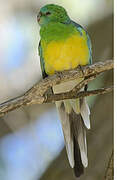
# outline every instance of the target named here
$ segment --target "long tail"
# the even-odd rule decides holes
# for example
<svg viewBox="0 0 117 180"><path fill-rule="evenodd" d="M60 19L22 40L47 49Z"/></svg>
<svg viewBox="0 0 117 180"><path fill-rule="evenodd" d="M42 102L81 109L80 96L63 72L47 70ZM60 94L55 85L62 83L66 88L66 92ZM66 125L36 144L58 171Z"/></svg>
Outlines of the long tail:
<svg viewBox="0 0 117 180"><path fill-rule="evenodd" d="M56 105L59 112L62 126L65 142L69 162L72 168L74 168L74 170L76 177L79 177L82 173L83 175L84 167L87 167L88 163L87 153L86 134L86 128L90 129L90 122L89 118L90 112L85 98L82 99L68 100L67 100L56 102Z"/></svg>

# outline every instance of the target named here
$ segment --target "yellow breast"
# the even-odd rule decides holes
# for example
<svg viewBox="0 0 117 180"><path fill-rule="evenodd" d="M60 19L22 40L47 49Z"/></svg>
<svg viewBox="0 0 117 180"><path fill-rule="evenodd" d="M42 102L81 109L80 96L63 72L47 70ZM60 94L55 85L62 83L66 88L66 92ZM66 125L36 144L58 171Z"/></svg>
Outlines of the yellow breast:
<svg viewBox="0 0 117 180"><path fill-rule="evenodd" d="M73 35L72 36L67 39L68 40L62 41L52 41L46 46L45 44L43 54L45 65L45 70L48 75L51 75L55 73L55 71L61 71L75 68L76 67L79 65L84 65L88 64L89 58L89 50L87 45L87 41L83 36Z"/></svg>

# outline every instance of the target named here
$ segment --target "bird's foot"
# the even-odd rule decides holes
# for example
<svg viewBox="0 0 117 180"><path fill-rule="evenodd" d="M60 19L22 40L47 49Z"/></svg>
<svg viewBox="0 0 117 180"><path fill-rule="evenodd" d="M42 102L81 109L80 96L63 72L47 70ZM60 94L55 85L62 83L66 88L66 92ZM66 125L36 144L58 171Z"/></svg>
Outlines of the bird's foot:
<svg viewBox="0 0 117 180"><path fill-rule="evenodd" d="M82 73L84 80L85 78L83 69L81 65L78 65L78 66Z"/></svg>
<svg viewBox="0 0 117 180"><path fill-rule="evenodd" d="M55 71L55 73L57 76L58 77L61 79L63 76L63 72L61 71Z"/></svg>

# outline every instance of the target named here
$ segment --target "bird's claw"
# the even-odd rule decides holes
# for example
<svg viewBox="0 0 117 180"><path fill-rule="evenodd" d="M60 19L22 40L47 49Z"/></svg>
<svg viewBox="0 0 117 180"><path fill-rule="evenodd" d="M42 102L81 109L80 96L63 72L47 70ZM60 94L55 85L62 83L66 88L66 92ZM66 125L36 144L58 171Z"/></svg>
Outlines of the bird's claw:
<svg viewBox="0 0 117 180"><path fill-rule="evenodd" d="M85 80L84 72L83 69L81 65L78 65L79 69L82 71L82 74Z"/></svg>

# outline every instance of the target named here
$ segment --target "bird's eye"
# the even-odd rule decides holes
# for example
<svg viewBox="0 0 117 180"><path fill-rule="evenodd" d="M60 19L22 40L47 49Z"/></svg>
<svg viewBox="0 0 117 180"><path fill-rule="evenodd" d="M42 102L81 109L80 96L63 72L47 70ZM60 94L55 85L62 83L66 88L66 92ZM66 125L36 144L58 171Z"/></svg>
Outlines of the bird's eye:
<svg viewBox="0 0 117 180"><path fill-rule="evenodd" d="M51 14L50 12L46 12L47 17L48 15L52 15Z"/></svg>

